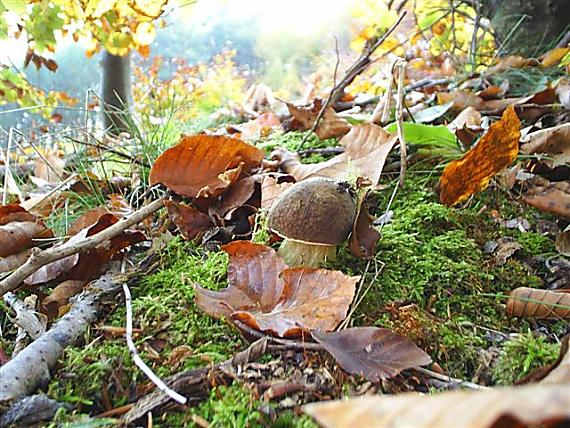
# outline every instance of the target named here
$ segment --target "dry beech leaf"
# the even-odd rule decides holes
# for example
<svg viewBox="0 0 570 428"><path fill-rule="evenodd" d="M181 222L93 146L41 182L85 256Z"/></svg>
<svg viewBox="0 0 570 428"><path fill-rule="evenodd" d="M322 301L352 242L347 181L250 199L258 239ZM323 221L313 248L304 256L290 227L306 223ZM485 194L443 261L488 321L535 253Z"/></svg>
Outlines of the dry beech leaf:
<svg viewBox="0 0 570 428"><path fill-rule="evenodd" d="M369 381L375 382L395 376L403 370L418 366L426 365L432 362L430 356L405 337L385 328L369 327L357 327L330 333L313 331L311 333L314 339L333 355L344 370L351 374L361 374Z"/></svg>
<svg viewBox="0 0 570 428"><path fill-rule="evenodd" d="M82 291L84 286L88 282L81 280L67 280L56 286L47 297L42 300L42 308L49 318L53 319L58 316L60 308L68 304L70 299Z"/></svg>
<svg viewBox="0 0 570 428"><path fill-rule="evenodd" d="M570 388L565 384L539 384L518 387L496 388L484 391L455 391L445 392L434 395L420 395L416 393L406 393L395 396L385 396L379 395L304 405L303 410L317 421L322 428L369 427L454 428L459 427L496 428L511 428L527 426L556 427L566 426L570 421ZM510 424L501 424L501 422L510 422ZM516 421L521 424L512 424Z"/></svg>
<svg viewBox="0 0 570 428"><path fill-rule="evenodd" d="M553 67L559 64L562 59L570 52L570 47L555 47L539 57L542 67L547 68Z"/></svg>
<svg viewBox="0 0 570 428"><path fill-rule="evenodd" d="M481 113L474 108L470 106L462 110L451 123L446 126L453 132L467 128L468 130L480 129L481 125L481 120L482 118Z"/></svg>
<svg viewBox="0 0 570 428"><path fill-rule="evenodd" d="M365 202L368 191L362 193L359 197L358 209L351 235L349 245L349 251L353 256L366 259L373 257L375 253L377 243L381 236L380 232L374 227L373 220L369 214Z"/></svg>
<svg viewBox="0 0 570 428"><path fill-rule="evenodd" d="M47 149L43 154L43 158L40 158L35 161L34 172L34 176L48 183L58 183L64 175L65 160L60 155L57 150Z"/></svg>
<svg viewBox="0 0 570 428"><path fill-rule="evenodd" d="M519 287L512 291L507 302L506 312L509 317L519 317L539 319L553 319L570 318L570 292L561 292L523 287Z"/></svg>
<svg viewBox="0 0 570 428"><path fill-rule="evenodd" d="M209 211L210 215L215 215L222 218L230 211L245 205L254 205L250 200L253 197L256 190L258 177L254 176L249 176L238 181L229 187L219 198L216 202L209 207ZM255 206L259 206L259 201Z"/></svg>
<svg viewBox="0 0 570 428"><path fill-rule="evenodd" d="M164 200L164 206L167 208L170 220L177 226L183 238L187 240L191 240L197 237L201 233L209 229L214 226L209 216L203 213L193 206L184 203L171 200Z"/></svg>
<svg viewBox="0 0 570 428"><path fill-rule="evenodd" d="M295 179L291 175L285 174L278 175L276 176L267 174L263 176L261 184L261 209L270 208L273 203L284 191L295 183Z"/></svg>
<svg viewBox="0 0 570 428"><path fill-rule="evenodd" d="M31 249L28 249L21 252L5 257L0 257L0 273L7 272L15 269L19 267L26 262L31 254Z"/></svg>
<svg viewBox="0 0 570 428"><path fill-rule="evenodd" d="M35 245L34 239L44 239L53 237L53 233L47 227L42 220L15 204L0 206L0 257L7 257L21 252Z"/></svg>
<svg viewBox="0 0 570 428"><path fill-rule="evenodd" d="M440 201L444 204L449 206L454 205L466 199L473 194L483 190L487 187L492 177L514 161L518 153L518 148L520 133L520 122L513 108L509 107L504 113L500 121L493 124L480 140L475 147L469 150L461 159L453 161L446 166L439 181Z"/></svg>
<svg viewBox="0 0 570 428"><path fill-rule="evenodd" d="M82 230L96 224L100 217L110 212L105 207L97 207L87 211L73 222L69 227L67 233L70 236L76 235L78 233Z"/></svg>
<svg viewBox="0 0 570 428"><path fill-rule="evenodd" d="M497 63L486 71L491 74L495 74L510 69L522 68L528 66L536 66L539 64L537 60L533 59L526 58L522 56L516 55L509 55L498 59Z"/></svg>
<svg viewBox="0 0 570 428"><path fill-rule="evenodd" d="M193 198L198 197L210 198L220 195L233 183L238 180L241 173L246 173L260 165L264 155L263 151L240 140L223 136L199 135L184 136L178 144L162 153L155 162L151 170L150 179L151 184L161 183L178 194L184 196Z"/></svg>
<svg viewBox="0 0 570 428"><path fill-rule="evenodd" d="M282 130L281 122L275 114L270 112L268 112L260 115L255 119L235 127L240 131L241 140L253 140L266 137L273 132L278 130Z"/></svg>
<svg viewBox="0 0 570 428"><path fill-rule="evenodd" d="M348 133L351 127L349 122L337 115L333 108L328 106L315 132L320 139L325 139L342 136ZM294 104L281 100L287 107L291 116L303 125L304 129L312 129L313 126L323 105L323 100L316 98L310 106L295 106Z"/></svg>
<svg viewBox="0 0 570 428"><path fill-rule="evenodd" d="M326 177L337 180L346 180L356 177L363 177L369 179L374 186L378 183L386 159L397 139L397 135L389 133L377 125L367 124L352 127L349 133L340 140L340 144L345 146L345 152L326 161L314 164L302 164L297 155L283 150L276 154L281 156L281 169L285 172L292 175L298 181L312 177Z"/></svg>
<svg viewBox="0 0 570 428"><path fill-rule="evenodd" d="M555 127L545 129L530 133L521 138L521 143L520 152L524 154L546 153L553 161L552 168L570 162L570 123L566 123Z"/></svg>
<svg viewBox="0 0 570 428"><path fill-rule="evenodd" d="M563 338L559 355L556 361L549 367L549 371L541 381L544 384L570 384L570 357L569 346L570 336L567 335Z"/></svg>
<svg viewBox="0 0 570 428"><path fill-rule="evenodd" d="M529 189L523 197L523 200L527 203L542 211L548 212L570 219L570 182L555 182L551 183L544 179Z"/></svg>
<svg viewBox="0 0 570 428"><path fill-rule="evenodd" d="M231 256L228 271L228 287L218 292L207 290L196 284L196 304L210 315L215 317L230 316L245 323L253 328L280 336L296 336L309 329L332 330L344 319L354 295L356 283L360 277L349 277L340 272L322 269L300 268L288 269L281 257L271 248L245 241L235 241L221 248Z"/></svg>
<svg viewBox="0 0 570 428"><path fill-rule="evenodd" d="M558 252L570 258L570 225L568 225L565 230L560 232L556 237L555 246Z"/></svg>

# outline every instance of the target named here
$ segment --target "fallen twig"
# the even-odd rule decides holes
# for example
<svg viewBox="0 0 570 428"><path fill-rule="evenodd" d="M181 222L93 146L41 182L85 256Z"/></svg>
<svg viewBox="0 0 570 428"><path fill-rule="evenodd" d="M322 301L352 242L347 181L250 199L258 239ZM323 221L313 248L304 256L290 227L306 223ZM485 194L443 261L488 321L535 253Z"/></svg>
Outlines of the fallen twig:
<svg viewBox="0 0 570 428"><path fill-rule="evenodd" d="M10 408L0 415L0 427L6 427L15 426L19 427L38 426L41 422L51 420L55 415L58 409L69 406L47 397L44 393L23 398L12 404Z"/></svg>
<svg viewBox="0 0 570 428"><path fill-rule="evenodd" d="M115 294L120 290L120 284L108 273L90 284L86 293L80 296L78 301L71 307L70 311L54 324L52 328L33 342L7 363L0 368L0 403L16 399L34 392L40 385L48 382L51 378L50 371L55 366L65 347L75 342L84 332L88 325L96 319L99 313L101 300L107 296Z"/></svg>
<svg viewBox="0 0 570 428"><path fill-rule="evenodd" d="M151 214L162 208L165 195L138 210L102 231L91 236L78 243L73 243L67 242L42 251L37 248L33 248L30 258L21 266L11 274L0 282L0 296L19 287L24 280L44 265L63 258L95 247L101 243L116 236L129 227L139 222Z"/></svg>
<svg viewBox="0 0 570 428"><path fill-rule="evenodd" d="M404 139L403 122L404 90L404 82L406 63L404 60L399 60L394 64L394 68L398 73L397 99L396 102L396 120L399 143L400 143L400 175L399 184L401 188L403 186L406 167L407 150L405 138Z"/></svg>
<svg viewBox="0 0 570 428"><path fill-rule="evenodd" d="M232 380L235 368L256 360L266 353L268 339L263 338L256 341L243 351L239 352L230 359L216 365L183 372L173 375L165 379L165 383L172 389L176 390L187 397L189 405L195 405L207 398L209 390L211 386L210 380L214 373L217 372L228 380ZM149 413L168 404L171 398L161 390L156 390L151 393L138 400L130 410L123 416L122 421L128 425L142 418Z"/></svg>
<svg viewBox="0 0 570 428"><path fill-rule="evenodd" d="M487 390L491 388L460 379L450 377L427 369L420 367L414 367L413 370L439 380L449 383L455 383L470 389L477 390Z"/></svg>

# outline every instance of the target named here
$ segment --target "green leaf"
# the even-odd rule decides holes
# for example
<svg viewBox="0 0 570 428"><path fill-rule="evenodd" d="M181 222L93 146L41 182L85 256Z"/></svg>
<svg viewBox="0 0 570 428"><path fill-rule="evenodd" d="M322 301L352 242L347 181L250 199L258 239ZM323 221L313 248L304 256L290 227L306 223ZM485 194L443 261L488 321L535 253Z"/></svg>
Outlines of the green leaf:
<svg viewBox="0 0 570 428"><path fill-rule="evenodd" d="M458 148L455 136L446 126L440 125L436 126L416 123L405 122L403 124L404 138L408 144L437 147ZM385 129L389 132L397 132L397 127L395 122L386 126Z"/></svg>
<svg viewBox="0 0 570 428"><path fill-rule="evenodd" d="M24 13L26 10L26 6L29 2L25 0L3 0L1 1L0 2L0 12L2 12L6 10L8 10L15 13L19 15Z"/></svg>

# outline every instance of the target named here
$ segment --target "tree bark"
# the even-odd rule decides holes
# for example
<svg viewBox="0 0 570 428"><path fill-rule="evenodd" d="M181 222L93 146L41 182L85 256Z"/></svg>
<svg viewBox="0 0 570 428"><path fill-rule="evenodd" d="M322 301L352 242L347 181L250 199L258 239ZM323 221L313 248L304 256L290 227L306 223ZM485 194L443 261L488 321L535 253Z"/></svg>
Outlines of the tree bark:
<svg viewBox="0 0 570 428"><path fill-rule="evenodd" d="M104 50L102 61L103 70L102 77L103 120L105 129L109 132L115 135L123 131L127 132L129 128L130 118L130 107L132 103L131 80L130 54L121 57L112 55Z"/></svg>
<svg viewBox="0 0 570 428"><path fill-rule="evenodd" d="M501 44L505 44L508 52L530 55L540 54L560 39L569 28L570 21L568 17L570 12L570 0L472 0L481 1L483 14L491 18L499 40ZM509 35L521 18L526 15L525 19L511 35Z"/></svg>

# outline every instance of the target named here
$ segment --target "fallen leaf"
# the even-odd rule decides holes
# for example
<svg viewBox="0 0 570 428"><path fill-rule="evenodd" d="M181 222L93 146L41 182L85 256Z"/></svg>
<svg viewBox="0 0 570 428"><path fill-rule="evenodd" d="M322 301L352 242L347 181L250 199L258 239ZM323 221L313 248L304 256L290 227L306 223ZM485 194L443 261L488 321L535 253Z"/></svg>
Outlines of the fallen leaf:
<svg viewBox="0 0 570 428"><path fill-rule="evenodd" d="M259 185L258 182L259 177L250 176L242 179L231 185L219 198L216 202L209 207L209 211L210 215L216 215L221 218L222 218L230 211L247 204L259 206L260 201L255 204L250 201Z"/></svg>
<svg viewBox="0 0 570 428"><path fill-rule="evenodd" d="M553 319L570 318L570 293L566 292L561 292L523 287L519 287L512 291L507 302L507 306L506 310L509 317L519 317L541 319Z"/></svg>
<svg viewBox="0 0 570 428"><path fill-rule="evenodd" d="M563 58L570 52L570 47L555 47L539 57L542 67L547 68L553 67L558 65Z"/></svg>
<svg viewBox="0 0 570 428"><path fill-rule="evenodd" d="M69 227L67 233L70 236L76 235L82 230L95 224L96 224L100 217L110 212L105 207L97 207L87 211L75 220Z"/></svg>
<svg viewBox="0 0 570 428"><path fill-rule="evenodd" d="M254 140L266 137L271 133L282 129L281 123L277 116L274 113L268 112L260 115L255 119L235 127L241 134L241 139L246 140Z"/></svg>
<svg viewBox="0 0 570 428"><path fill-rule="evenodd" d="M209 198L217 196L224 192L226 188L239 179L241 173L246 173L259 166L263 158L263 151L256 148L237 139L222 136L200 135L184 136L178 144L162 153L155 162L150 173L150 184L161 183L180 195L193 198L198 197Z"/></svg>
<svg viewBox="0 0 570 428"><path fill-rule="evenodd" d="M375 253L376 249L376 245L381 236L379 231L374 227L373 218L369 215L368 210L365 204L366 197L368 192L362 192L359 198L358 208L349 243L349 251L353 256L367 259L372 257Z"/></svg>
<svg viewBox="0 0 570 428"><path fill-rule="evenodd" d="M191 240L197 237L201 233L209 229L214 226L209 216L203 213L196 208L194 206L172 200L164 200L164 206L167 208L170 220L176 225L183 238L187 240Z"/></svg>
<svg viewBox="0 0 570 428"><path fill-rule="evenodd" d="M351 126L349 122L337 115L333 108L329 106L326 109L315 131L315 132L320 139L325 139L342 136L350 132ZM281 100L287 107L292 117L296 120L301 123L305 130L312 129L314 124L323 105L323 101L317 98L308 106L298 106L283 100Z"/></svg>
<svg viewBox="0 0 570 428"><path fill-rule="evenodd" d="M404 138L408 144L433 147L447 147L455 149L458 149L455 136L446 126L440 125L429 125L409 122L405 122L403 125ZM393 133L397 132L397 126L395 122L385 128L387 131Z"/></svg>
<svg viewBox="0 0 570 428"><path fill-rule="evenodd" d="M538 60L526 58L522 56L514 55L509 55L498 59L496 64L491 67L486 72L491 75L496 74L509 69L518 68L522 68L528 66L535 66L539 64Z"/></svg>
<svg viewBox="0 0 570 428"><path fill-rule="evenodd" d="M542 211L548 212L570 219L570 182L557 182L551 183L543 179L539 183L530 188L523 196L523 200L527 203Z"/></svg>
<svg viewBox="0 0 570 428"><path fill-rule="evenodd" d="M281 174L276 176L268 174L263 176L261 184L261 209L270 208L273 203L284 191L295 183L295 179L291 175L285 174Z"/></svg>
<svg viewBox="0 0 570 428"><path fill-rule="evenodd" d="M471 106L469 106L462 110L451 123L447 125L448 129L453 132L467 128L471 130L476 129L480 129L481 125L481 120L482 118L481 113Z"/></svg>
<svg viewBox="0 0 570 428"><path fill-rule="evenodd" d="M49 318L50 319L54 319L58 317L60 308L68 304L70 299L77 294L82 291L84 286L88 282L81 280L68 280L61 283L54 288L48 296L43 299L42 304L42 308Z"/></svg>
<svg viewBox="0 0 570 428"><path fill-rule="evenodd" d="M558 252L570 258L570 225L568 225L564 231L559 232L556 238L555 244L555 248L556 248Z"/></svg>
<svg viewBox="0 0 570 428"><path fill-rule="evenodd" d="M395 396L379 395L346 399L305 405L302 410L315 419L322 428L361 427L385 427L444 428L467 427L490 428L511 428L527 426L557 427L566 426L570 421L570 390L566 384L539 384L519 387L496 388L484 391L452 391L431 395L422 395L415 393L406 393ZM501 424L507 420L512 423L513 419L520 424Z"/></svg>
<svg viewBox="0 0 570 428"><path fill-rule="evenodd" d="M429 123L434 121L445 114L452 106L453 102L451 101L447 103L442 105L437 105L430 107L424 109L414 113L413 118L415 123Z"/></svg>
<svg viewBox="0 0 570 428"><path fill-rule="evenodd" d="M559 355L556 361L549 367L549 371L541 381L544 384L570 384L570 359L569 346L570 336L566 335L562 340L562 342Z"/></svg>
<svg viewBox="0 0 570 428"><path fill-rule="evenodd" d="M7 272L15 269L19 267L26 262L31 254L31 249L28 249L21 252L5 257L0 257L0 273Z"/></svg>
<svg viewBox="0 0 570 428"><path fill-rule="evenodd" d="M196 304L210 315L218 318L223 316L242 321L253 328L280 336L293 336L310 329L332 330L344 319L355 292L355 285L360 277L349 277L340 272L321 269L301 268L289 269L272 248L246 241L236 241L222 247L231 256L228 271L228 287L220 291L210 291L196 284Z"/></svg>
<svg viewBox="0 0 570 428"><path fill-rule="evenodd" d="M377 125L371 124L367 124L352 127L349 133L340 140L340 144L345 146L345 152L326 161L314 164L302 164L297 155L283 150L277 153L277 157L280 158L282 171L292 175L298 181L317 176L335 179L340 181L358 177L368 178L373 186L377 184L387 157L397 140L397 135L389 133Z"/></svg>
<svg viewBox="0 0 570 428"><path fill-rule="evenodd" d="M425 365L432 363L430 356L405 337L385 328L369 327L357 327L330 333L313 331L311 333L314 339L326 349L338 362L344 370L351 374L361 374L369 381L375 382L395 376L403 370L413 367Z"/></svg>
<svg viewBox="0 0 570 428"><path fill-rule="evenodd" d="M42 220L17 205L5 205L0 207L0 241L3 245L0 245L0 257L7 257L21 252L36 245L38 241L35 240L53 238L53 233L47 227Z"/></svg>
<svg viewBox="0 0 570 428"><path fill-rule="evenodd" d="M493 260L493 264L500 266L504 265L506 263L507 259L514 255L514 254L523 247L513 238L509 237L504 237L498 239L495 243L496 245L493 251L494 255Z"/></svg>
<svg viewBox="0 0 570 428"><path fill-rule="evenodd" d="M545 129L530 133L521 138L521 143L520 152L523 154L534 154L541 153L548 154L552 160L551 167L555 167L570 162L570 123L566 123L555 127Z"/></svg>
<svg viewBox="0 0 570 428"><path fill-rule="evenodd" d="M520 136L520 122L512 106L504 112L500 121L493 124L480 140L475 147L469 150L461 159L453 161L446 166L439 181L440 201L444 204L449 206L454 205L466 199L473 194L483 190L487 187L491 178L515 160L518 153L518 143Z"/></svg>
<svg viewBox="0 0 570 428"><path fill-rule="evenodd" d="M41 157L35 161L34 176L48 183L56 183L61 181L65 173L64 169L65 165L65 161L58 151L59 150L46 149Z"/></svg>

